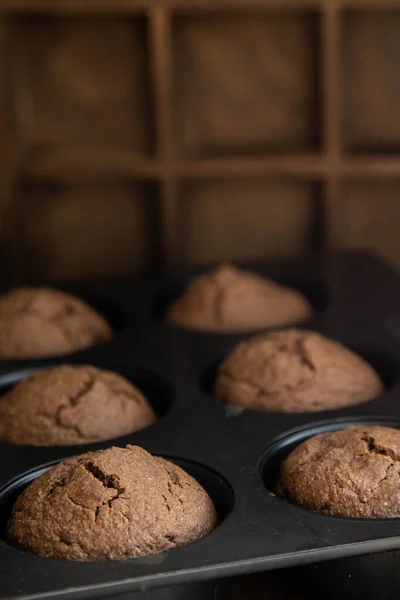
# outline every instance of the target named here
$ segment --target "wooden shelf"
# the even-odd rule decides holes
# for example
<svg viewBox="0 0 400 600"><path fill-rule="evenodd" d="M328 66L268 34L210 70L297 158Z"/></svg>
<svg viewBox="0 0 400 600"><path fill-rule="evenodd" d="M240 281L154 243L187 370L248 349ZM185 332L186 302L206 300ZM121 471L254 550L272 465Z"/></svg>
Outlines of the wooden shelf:
<svg viewBox="0 0 400 600"><path fill-rule="evenodd" d="M229 253L238 240L254 242L253 253L275 234L273 219L279 227L287 226L289 242L280 245L280 233L268 248L304 250L308 233L313 227L317 250L331 245L329 220L347 203L362 214L365 189L372 181L378 203L382 189L390 208L395 201L393 182L400 181L400 122L396 82L400 49L400 0L86 0L0 0L0 22L7 33L0 49L10 60L11 79L0 93L14 111L11 139L0 142L1 153L13 157L12 182L1 186L0 193L12 206L12 194L22 193L40 203L42 184L48 184L44 211L60 198L97 198L97 189L105 186L104 206L118 194L120 207L135 193L141 231L148 205L154 206L152 222L157 224L159 263L170 269L201 255L201 244L208 249L208 230L215 232L213 242ZM228 234L223 233L228 212L236 220ZM265 204L274 205L269 218ZM255 210L254 223L246 210ZM186 248L182 238L189 239L192 246ZM23 231L14 218L14 230ZM152 233L141 233L148 241ZM253 222L259 229L252 235Z"/></svg>
<svg viewBox="0 0 400 600"><path fill-rule="evenodd" d="M40 13L64 15L74 14L78 15L93 14L113 14L142 13L146 11L149 6L149 0L116 0L111 3L107 0L93 0L90 2L82 2L79 0L0 0L0 12L11 14L23 14Z"/></svg>
<svg viewBox="0 0 400 600"><path fill-rule="evenodd" d="M256 175L271 176L291 175L308 178L322 178L328 173L329 167L322 156L315 154L310 155L288 156L220 158L176 162L156 160L145 160L129 153L102 154L74 152L69 155L41 154L35 158L26 159L21 166L21 172L24 178L35 180L44 180L58 182L111 181L117 179L146 178L202 178L231 176L235 177Z"/></svg>
<svg viewBox="0 0 400 600"><path fill-rule="evenodd" d="M400 156L350 156L332 161L319 154L282 156L216 158L190 161L165 161L139 158L131 153L97 154L92 152L85 154L81 152L64 155L43 154L37 158L26 159L20 167L22 178L33 181L48 181L56 183L73 183L125 181L131 179L148 179L163 180L172 178L176 180L258 176L276 178L288 176L313 180L325 180L334 177L339 179L356 178L400 178Z"/></svg>
<svg viewBox="0 0 400 600"><path fill-rule="evenodd" d="M323 6L325 0L112 0L93 0L89 3L78 0L0 0L0 12L15 13L43 12L57 14L102 14L119 13L124 14L142 12L148 9L163 8L189 11L208 10L233 10L240 9L289 8L303 9L308 8L317 8Z"/></svg>
<svg viewBox="0 0 400 600"><path fill-rule="evenodd" d="M400 7L400 0L112 0L93 0L89 3L78 0L0 0L0 12L14 14L40 13L55 14L124 14L145 12L149 9L164 8L188 12L217 10L230 11L239 9L243 10L286 9L300 10L309 9L324 9L328 5L346 9L368 9L379 10Z"/></svg>
<svg viewBox="0 0 400 600"><path fill-rule="evenodd" d="M340 165L340 174L342 178L385 179L395 179L400 177L400 156L387 156L377 155L375 156L372 155L368 156L355 157L350 156Z"/></svg>
<svg viewBox="0 0 400 600"><path fill-rule="evenodd" d="M371 10L378 11L390 9L400 8L400 4L399 0L336 0L339 6L344 9L354 9Z"/></svg>
<svg viewBox="0 0 400 600"><path fill-rule="evenodd" d="M155 160L146 160L128 152L105 152L76 150L69 153L36 152L31 156L26 157L21 161L20 171L23 178L38 181L42 180L63 183L75 183L97 181L119 181L133 178L146 179L161 177L165 171L165 164Z"/></svg>

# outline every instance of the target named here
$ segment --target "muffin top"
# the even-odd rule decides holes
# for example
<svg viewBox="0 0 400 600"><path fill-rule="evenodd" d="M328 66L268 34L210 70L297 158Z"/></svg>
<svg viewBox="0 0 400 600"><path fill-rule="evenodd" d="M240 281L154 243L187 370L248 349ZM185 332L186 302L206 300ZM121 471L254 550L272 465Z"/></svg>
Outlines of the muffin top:
<svg viewBox="0 0 400 600"><path fill-rule="evenodd" d="M69 294L58 290L47 288L16 288L0 297L0 358L34 358L55 355L66 354L92 346L110 339L112 335L112 330L104 318L83 301Z"/></svg>
<svg viewBox="0 0 400 600"><path fill-rule="evenodd" d="M365 426L350 428L315 436L302 443L286 458L281 467L276 490L277 495L292 503L318 512L349 517L377 518L400 517L400 488L399 484L400 466L400 430L379 426Z"/></svg>
<svg viewBox="0 0 400 600"><path fill-rule="evenodd" d="M315 332L292 328L286 330L276 331L256 336L238 345L218 368L215 384L215 395L226 402L238 407L269 411L288 412L302 412L326 410L366 402L383 392L383 384L376 372L366 361L349 349Z"/></svg>
<svg viewBox="0 0 400 600"><path fill-rule="evenodd" d="M311 314L311 307L307 299L297 291L283 286L250 272L241 270L229 265L223 264L213 271L198 278L184 291L183 295L173 302L167 310L167 319L170 323L192 329L222 332L234 332L250 330L296 322L308 318Z"/></svg>
<svg viewBox="0 0 400 600"><path fill-rule="evenodd" d="M140 447L128 446L124 448L115 447L74 457L53 467L33 482L20 496L15 503L8 525L8 534L10 541L41 556L72 560L89 561L124 559L155 554L186 544L211 532L217 526L217 516L213 503L201 485L181 468L162 458L153 456Z"/></svg>
<svg viewBox="0 0 400 600"><path fill-rule="evenodd" d="M91 366L80 366L62 365L34 373L13 387L10 391L0 398L0 440L18 444L41 446L74 445L100 441L128 434L148 426L156 420L155 413L141 392L125 378L113 372L99 369Z"/></svg>

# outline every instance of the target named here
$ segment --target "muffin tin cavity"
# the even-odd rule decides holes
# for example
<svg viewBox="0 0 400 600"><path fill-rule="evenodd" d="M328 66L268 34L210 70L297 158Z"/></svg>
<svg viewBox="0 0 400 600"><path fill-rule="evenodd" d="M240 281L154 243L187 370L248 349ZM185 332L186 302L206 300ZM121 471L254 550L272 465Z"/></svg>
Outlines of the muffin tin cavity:
<svg viewBox="0 0 400 600"><path fill-rule="evenodd" d="M232 488L228 481L217 472L203 465L181 458L165 456L166 459L176 464L188 473L201 484L208 494L213 502L217 512L219 522L218 527L230 514L234 505L234 493ZM35 479L39 477L59 461L53 461L53 462L42 465L15 478L3 486L0 490L0 538L9 543L7 536L7 524L12 512L12 508L18 497Z"/></svg>
<svg viewBox="0 0 400 600"><path fill-rule="evenodd" d="M50 287L18 287L8 290L4 290L0 298L2 317L0 348L0 361L1 365L37 363L85 354L97 348L108 347L128 325L128 312L123 307L123 299L119 300L104 290L98 290L94 284L92 291L91 287L82 293L78 290L64 289L57 286Z"/></svg>
<svg viewBox="0 0 400 600"><path fill-rule="evenodd" d="M119 367L96 365L100 368L108 369L118 373L126 378L142 392L152 407L159 418L163 417L171 408L174 402L174 389L171 383L153 371L136 367Z"/></svg>
<svg viewBox="0 0 400 600"><path fill-rule="evenodd" d="M196 280L198 276L191 276L193 277L178 278L165 284L165 285L161 287L153 301L151 312L154 318L158 320L165 321L168 307L171 303L182 295L187 287Z"/></svg>
<svg viewBox="0 0 400 600"><path fill-rule="evenodd" d="M258 270L253 270L254 273L265 277L283 286L290 288L299 292L308 300L314 313L319 313L324 311L330 306L330 293L328 285L322 279L303 278L292 276L271 276ZM165 321L167 309L173 301L179 298L192 283L201 275L198 274L191 277L179 278L165 285L161 290L153 303L152 315L157 319Z"/></svg>
<svg viewBox="0 0 400 600"><path fill-rule="evenodd" d="M128 316L121 306L120 306L112 299L100 294L93 294L87 293L87 294L76 296L85 302L99 313L109 323L114 335L118 334L124 330L127 324Z"/></svg>
<svg viewBox="0 0 400 600"><path fill-rule="evenodd" d="M292 430L279 437L272 442L263 453L259 461L259 473L264 485L269 492L275 495L275 490L280 467L283 462L292 451L303 442L310 438L320 434L339 430L350 427L380 425L385 427L400 428L400 420L364 419L361 417L344 420L334 420L318 422L312 425Z"/></svg>
<svg viewBox="0 0 400 600"><path fill-rule="evenodd" d="M219 521L219 525L229 517L234 507L235 497L233 489L229 482L216 471L198 463L179 458L166 456L166 458L186 471L203 486L212 500L216 509Z"/></svg>
<svg viewBox="0 0 400 600"><path fill-rule="evenodd" d="M384 384L386 391L390 390L396 386L399 376L399 363L397 357L392 354L385 349L379 346L364 343L355 345L349 345L349 348L362 357L367 362L371 365L380 377Z"/></svg>
<svg viewBox="0 0 400 600"><path fill-rule="evenodd" d="M219 367L223 361L228 355L233 348L233 346L230 350L226 350L221 357L211 362L201 371L199 379L199 386L202 393L208 396L214 396L214 390L217 373Z"/></svg>
<svg viewBox="0 0 400 600"><path fill-rule="evenodd" d="M362 344L350 344L347 347L360 356L371 365L383 382L386 391L393 389L397 384L399 376L399 362L397 357L381 347L376 345L364 343ZM217 376L218 368L234 348L233 346L221 353L220 357L214 360L204 367L199 376L199 386L202 393L208 396L214 397L215 382ZM369 402L376 400L377 396L368 401ZM314 412L322 412L322 409Z"/></svg>
<svg viewBox="0 0 400 600"><path fill-rule="evenodd" d="M7 524L12 512L12 508L19 495L37 478L44 474L48 469L59 461L53 461L53 462L43 465L35 469L31 470L12 480L5 485L0 490L0 538L5 541L8 541L7 536Z"/></svg>
<svg viewBox="0 0 400 600"><path fill-rule="evenodd" d="M101 369L112 371L126 378L141 391L148 401L159 418L163 417L170 409L174 400L174 390L172 384L156 373L152 371L132 366L126 366L107 364L99 364L91 363L89 364ZM47 366L30 368L13 371L0 375L0 401L2 395L6 393L19 382L23 380L33 373L45 369L50 368L56 365L45 365ZM65 361L65 364L70 364L73 366L80 366L76 363Z"/></svg>
<svg viewBox="0 0 400 600"><path fill-rule="evenodd" d="M173 402L174 393L172 385L155 373L140 368L103 365L62 364L42 369L38 368L15 371L0 376L0 415L3 420L0 430L0 438L11 446L68 447L80 446L102 442L112 445L113 440L147 430L168 412ZM15 393L7 397L1 397L23 381L22 386L15 389ZM37 374L36 378L26 380L33 373ZM126 380L135 387L130 386Z"/></svg>
<svg viewBox="0 0 400 600"><path fill-rule="evenodd" d="M320 313L326 310L330 304L330 291L328 285L321 279L310 279L293 276L274 276L270 279L281 285L296 290L306 297L315 313Z"/></svg>

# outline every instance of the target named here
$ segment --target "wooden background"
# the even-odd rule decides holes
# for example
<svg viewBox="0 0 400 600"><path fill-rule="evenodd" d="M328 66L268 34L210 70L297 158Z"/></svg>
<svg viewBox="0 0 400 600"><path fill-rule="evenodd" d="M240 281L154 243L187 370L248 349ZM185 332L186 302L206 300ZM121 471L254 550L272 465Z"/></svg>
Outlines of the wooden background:
<svg viewBox="0 0 400 600"><path fill-rule="evenodd" d="M157 268L174 269L227 259L256 259L312 252L339 247L372 247L400 266L400 0L0 0L0 221L5 265L15 278L35 281L125 274Z"/></svg>

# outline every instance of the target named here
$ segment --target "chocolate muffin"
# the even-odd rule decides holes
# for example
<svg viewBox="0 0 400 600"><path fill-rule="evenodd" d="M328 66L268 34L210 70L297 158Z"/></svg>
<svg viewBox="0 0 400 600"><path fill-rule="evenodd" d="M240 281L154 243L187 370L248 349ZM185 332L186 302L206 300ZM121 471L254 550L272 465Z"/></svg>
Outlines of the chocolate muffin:
<svg viewBox="0 0 400 600"><path fill-rule="evenodd" d="M62 365L34 373L16 385L6 394L0 398L0 440L18 444L41 446L73 445L100 441L128 434L148 426L156 420L155 413L141 392L125 378L113 372L99 369L91 366L78 366Z"/></svg>
<svg viewBox="0 0 400 600"><path fill-rule="evenodd" d="M11 542L44 557L82 561L119 560L155 554L184 545L211 532L217 526L217 516L213 503L201 485L181 468L162 458L153 456L140 447L128 446L124 448L113 447L71 458L53 467L31 484L16 501L8 525L8 535Z"/></svg>
<svg viewBox="0 0 400 600"><path fill-rule="evenodd" d="M299 292L281 285L250 272L241 270L229 265L221 265L215 270L196 279L185 291L182 296L173 302L167 310L167 322L191 329L204 330L227 333L258 329L297 322L310 317L312 310L308 300Z"/></svg>
<svg viewBox="0 0 400 600"><path fill-rule="evenodd" d="M365 402L382 393L384 389L381 379L368 363L348 348L315 332L293 328L285 330L276 331L256 336L238 345L218 368L215 384L215 395L227 403L238 407L277 412L307 412L333 409Z"/></svg>
<svg viewBox="0 0 400 600"><path fill-rule="evenodd" d="M35 358L72 353L111 339L112 331L105 319L83 301L69 294L58 290L46 288L17 288L0 297L0 358Z"/></svg>
<svg viewBox="0 0 400 600"><path fill-rule="evenodd" d="M379 426L363 426L317 435L300 444L286 459L282 464L276 489L277 495L294 504L322 513L350 517L373 518L400 517L400 430Z"/></svg>

